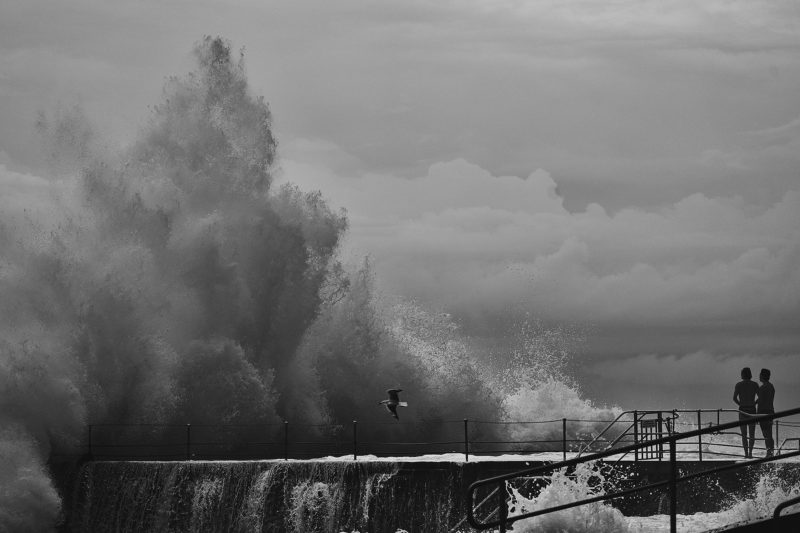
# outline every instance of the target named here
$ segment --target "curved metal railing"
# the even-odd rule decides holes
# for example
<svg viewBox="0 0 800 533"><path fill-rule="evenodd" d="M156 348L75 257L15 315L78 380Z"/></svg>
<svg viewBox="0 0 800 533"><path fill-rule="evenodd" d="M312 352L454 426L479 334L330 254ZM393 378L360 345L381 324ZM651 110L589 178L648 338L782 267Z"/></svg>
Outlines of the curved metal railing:
<svg viewBox="0 0 800 533"><path fill-rule="evenodd" d="M777 505L775 509L773 514L773 518L776 519L780 518L781 513L784 509L796 504L800 503L800 496L786 500Z"/></svg>
<svg viewBox="0 0 800 533"><path fill-rule="evenodd" d="M505 533L507 525L522 519L542 515L591 503L605 501L668 485L670 505L670 531L674 533L676 529L677 501L677 484L700 477L749 466L799 456L800 450L726 465L680 476L678 474L676 455L677 441L685 439L689 439L742 426L754 422L771 421L790 416L800 414L800 407L772 414L754 416L751 420L737 421L715 425L687 432L677 433L643 443L639 443L568 460L477 481L471 484L467 491L467 519L474 529L482 530L493 528L499 528L500 533ZM516 478L540 476L561 468L565 468L654 445L669 445L670 473L668 479L642 486L596 496L535 511L508 516L507 495L507 482ZM474 504L476 492L483 487L488 487L500 496L498 504L489 516L498 515L496 520L482 521L476 517ZM784 508L779 506L778 512Z"/></svg>

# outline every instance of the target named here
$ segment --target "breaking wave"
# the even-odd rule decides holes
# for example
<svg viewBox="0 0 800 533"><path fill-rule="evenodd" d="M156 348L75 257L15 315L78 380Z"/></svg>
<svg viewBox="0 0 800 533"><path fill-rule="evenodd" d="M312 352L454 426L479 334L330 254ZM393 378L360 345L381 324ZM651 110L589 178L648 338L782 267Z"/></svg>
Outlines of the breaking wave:
<svg viewBox="0 0 800 533"><path fill-rule="evenodd" d="M386 419L374 405L391 385L413 389L414 407L425 419L411 429L410 439L436 440L443 420L462 417L498 421L555 417L598 418L610 413L584 400L561 366L568 351L551 351L563 330L520 331L524 346L510 365L490 366L447 314L412 302L383 299L376 294L369 260L356 268L345 268L337 252L348 223L345 213L330 209L320 191L305 192L293 185L273 186L278 144L272 130L272 113L263 98L251 95L242 54L236 57L226 39L206 37L194 47L195 71L170 78L134 144L116 153L107 149L80 107L61 109L36 119L50 170L45 178L15 173L0 165L0 179L10 194L0 201L0 413L5 498L0 511L0 529L38 530L59 520L61 502L46 464L56 457L79 457L85 450L87 425L148 423L267 424L286 419L314 426ZM329 520L318 494L335 494L335 486L309 486L296 493L300 522ZM364 439L392 437L390 426L371 425ZM213 483L200 492L197 508L204 508L216 489ZM309 438L326 439L331 435L309 429ZM529 432L514 438L544 436Z"/></svg>

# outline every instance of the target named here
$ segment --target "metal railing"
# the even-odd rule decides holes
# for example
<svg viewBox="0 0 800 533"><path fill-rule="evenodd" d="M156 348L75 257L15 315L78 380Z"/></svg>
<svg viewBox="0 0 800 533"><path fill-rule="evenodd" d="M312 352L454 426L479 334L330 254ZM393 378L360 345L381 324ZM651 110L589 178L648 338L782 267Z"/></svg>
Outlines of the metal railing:
<svg viewBox="0 0 800 533"><path fill-rule="evenodd" d="M452 453L462 453L467 462L471 456L508 453L519 454L549 452L560 452L564 459L585 440L576 436L577 428L587 425L607 424L609 420L586 420L561 418L552 420L520 421L447 420L404 422L361 422L354 420L349 424L300 424L287 422L255 425L165 424L95 424L88 426L85 448L88 459L175 460L214 459L299 459L336 455L343 456L352 455L354 460L363 455L387 456ZM542 438L526 437L532 434L546 435ZM540 430L530 430L543 425L548 426Z"/></svg>
<svg viewBox="0 0 800 533"><path fill-rule="evenodd" d="M800 449L800 438L787 438L778 446L777 450L778 454L784 448L787 443L792 442L797 442L798 444L798 449ZM775 438L776 442L777 442L777 437Z"/></svg>
<svg viewBox="0 0 800 533"><path fill-rule="evenodd" d="M673 434L643 443L638 443L589 455L477 481L471 484L467 492L467 519L474 528L481 530L492 528L499 528L500 533L504 533L508 525L521 519L534 517L591 503L606 501L661 487L668 487L669 501L670 529L671 533L676 533L677 499L677 484L693 479L726 471L797 456L800 456L800 450L726 465L680 476L677 469L676 449L678 440L689 439L738 427L755 422L770 421L794 415L800 414L800 407L772 414L755 416L750 420L737 421L719 424L691 431ZM572 467L580 464L634 451L654 444L669 445L669 475L667 479L645 485L606 494L601 494L580 500L530 512L525 512L512 516L508 516L507 494L507 482L522 477L538 477L558 469ZM494 520L481 521L475 515L475 509L494 496L500 501L486 518L499 517ZM485 486L490 493L476 507L474 504L477 491Z"/></svg>
<svg viewBox="0 0 800 533"><path fill-rule="evenodd" d="M665 434L672 434L674 430L673 422L678 416L678 410L666 411L662 410L629 410L623 412L590 442L580 449L578 457L588 451L626 415L633 415L631 423L614 439L604 449L611 449L633 432L633 442L637 444L645 440L650 441L654 440L655 436L661 437ZM647 454L642 458L663 458L663 447L659 446L657 453ZM701 413L705 410L700 409L696 410L698 418L698 428L701 423ZM702 444L701 440L698 444L698 454L702 461ZM636 462L641 457L637 448L635 455ZM643 451L651 446L643 446ZM654 418L646 419L651 414ZM653 431L644 432L646 428ZM671 416L665 416L668 412Z"/></svg>
<svg viewBox="0 0 800 533"><path fill-rule="evenodd" d="M784 509L796 504L800 503L800 496L786 500L777 505L775 509L773 514L773 518L776 519L780 518L781 513Z"/></svg>
<svg viewBox="0 0 800 533"><path fill-rule="evenodd" d="M614 420L559 419L531 421L441 420L391 421L354 421L343 424L308 424L285 421L268 424L233 425L189 424L94 424L89 426L80 454L90 459L145 460L255 459L306 459L329 456L403 456L427 454L461 453L467 462L473 456L506 454L559 453L564 461L570 453L583 454L611 449L630 444L639 444L647 436L651 445L659 447L656 453L645 454L638 449L632 453L633 460L652 459L663 460L664 448L652 439L668 435L687 425L698 429L708 422L709 415L719 423L721 413L737 413L729 409L696 409L698 410L624 411ZM678 451L684 459L690 453L699 461L709 458L741 457L741 447L724 438L712 443L698 435L696 443L682 443ZM775 421L775 443L781 442L779 449L800 436L800 422ZM654 431L645 436L640 426L647 415L657 420ZM739 436L737 432L714 431L715 434ZM783 426L789 430L783 441L779 440Z"/></svg>
<svg viewBox="0 0 800 533"><path fill-rule="evenodd" d="M678 432L678 426L689 426L699 429L706 425L711 426L715 424L703 420L703 414L716 414L716 426L721 425L721 413L738 415L741 411L734 409L712 409L632 410L623 411L601 432L590 441L582 446L578 452L579 457L601 444L604 436L617 426L627 424L617 436L606 444L600 451L611 449L621 442L632 441L636 445L654 434L660 437ZM740 457L740 453L729 453L721 451L713 451L703 446L712 444L718 448L733 448L737 450L742 447L738 444L704 441L702 435L698 435L696 447L688 445L679 453L694 453L701 463L704 459L704 455L722 457ZM663 449L642 454L637 448L634 452L634 461L645 459L663 459ZM782 427L779 420L775 420L775 441L779 442L780 428L800 428L800 423L784 422ZM650 426L656 429L648 434L643 434L643 426L648 422L656 422ZM736 432L715 431L713 435L728 435L737 437L741 434ZM681 421L681 415L693 415L687 422ZM790 441L797 441L797 437L784 439L784 443ZM622 461L628 453L619 456L616 461ZM761 437L756 441L764 441ZM647 419L648 415L655 418ZM754 416L747 412L747 416ZM748 423L755 423L754 419ZM625 418L631 415L631 419Z"/></svg>

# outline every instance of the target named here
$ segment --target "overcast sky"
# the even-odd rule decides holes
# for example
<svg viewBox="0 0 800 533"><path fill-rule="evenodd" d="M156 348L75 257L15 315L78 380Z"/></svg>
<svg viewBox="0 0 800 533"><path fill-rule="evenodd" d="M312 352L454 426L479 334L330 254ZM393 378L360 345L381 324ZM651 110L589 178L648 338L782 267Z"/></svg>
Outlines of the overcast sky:
<svg viewBox="0 0 800 533"><path fill-rule="evenodd" d="M111 145L126 145L149 114L146 107L159 101L164 78L192 69L190 48L206 34L222 36L244 49L252 90L269 101L279 142L280 180L323 191L332 205L347 208L352 226L343 253L347 259L371 255L382 290L415 298L449 310L475 338L500 338L505 325L527 312L546 321L581 325L589 332L579 366L586 392L600 400L661 406L727 407L741 365L773 367L779 408L800 404L800 5L795 0L591 1L210 1L0 0L0 184L7 199L41 185L32 128L37 111L80 102Z"/></svg>

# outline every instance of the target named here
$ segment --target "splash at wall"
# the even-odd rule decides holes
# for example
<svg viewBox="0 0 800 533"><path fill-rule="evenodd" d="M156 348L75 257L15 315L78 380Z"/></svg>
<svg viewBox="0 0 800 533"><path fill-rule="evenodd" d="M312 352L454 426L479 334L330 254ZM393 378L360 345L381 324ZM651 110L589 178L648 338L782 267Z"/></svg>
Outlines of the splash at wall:
<svg viewBox="0 0 800 533"><path fill-rule="evenodd" d="M509 516L531 512L577 501L602 494L605 481L603 474L591 463L582 463L569 476L565 470L555 472L548 477L548 485L533 499L524 497L519 491L512 489L512 499L509 505ZM565 531L573 533L588 533L601 531L611 533L628 533L630 529L624 515L606 502L596 502L574 508L530 518L522 519L515 523L512 531L519 533L533 532L554 533Z"/></svg>
<svg viewBox="0 0 800 533"><path fill-rule="evenodd" d="M530 422L507 425L506 436L511 441L551 441L551 449L560 449L563 429L561 419L565 418L569 420L566 426L566 436L569 448L578 449L577 441L588 441L601 432L620 412L620 408L597 406L581 394L580 386L570 375L568 369L583 339L583 333L579 327L561 325L547 328L538 320L528 317L514 329L515 340L509 364L499 375L499 379L494 386L502 391L504 411L508 420L518 422ZM617 433L608 434L613 438Z"/></svg>
<svg viewBox="0 0 800 533"><path fill-rule="evenodd" d="M334 254L347 219L331 211L317 193L305 193L292 186L271 189L276 143L271 131L271 112L261 98L251 97L242 60L233 58L228 42L206 37L194 50L198 69L184 77L171 78L135 144L120 154L100 149L91 126L79 108L61 110L53 116L40 116L37 123L53 172L47 179L17 179L37 187L29 195L33 211L5 210L0 226L0 311L2 380L0 386L3 425L20 427L13 441L5 434L7 447L27 436L39 472L48 455L80 455L87 424L188 422L224 424L277 422L284 390L292 385L285 377L287 366L306 331L326 303L326 294L345 282ZM28 495L49 517L57 514L57 499Z"/></svg>

